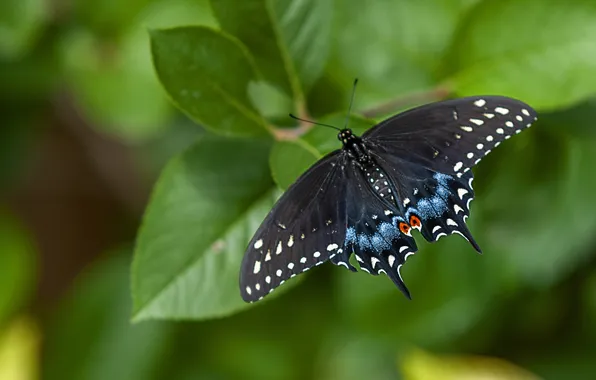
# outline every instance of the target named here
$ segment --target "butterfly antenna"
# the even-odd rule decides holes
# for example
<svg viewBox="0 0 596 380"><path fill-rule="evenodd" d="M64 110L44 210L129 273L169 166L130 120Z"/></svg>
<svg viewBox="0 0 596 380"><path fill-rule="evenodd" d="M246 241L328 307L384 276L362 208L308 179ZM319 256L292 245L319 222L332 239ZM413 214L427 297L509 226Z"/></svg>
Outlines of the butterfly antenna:
<svg viewBox="0 0 596 380"><path fill-rule="evenodd" d="M344 128L347 128L352 108L355 95L355 91L357 86L358 80L358 78L355 78L353 84L352 92L348 110L346 117Z"/></svg>
<svg viewBox="0 0 596 380"><path fill-rule="evenodd" d="M327 127L332 128L336 130L340 131L342 130L334 126L327 124L317 122L304 119L298 117L292 114L289 114L290 117L297 120L313 124Z"/></svg>

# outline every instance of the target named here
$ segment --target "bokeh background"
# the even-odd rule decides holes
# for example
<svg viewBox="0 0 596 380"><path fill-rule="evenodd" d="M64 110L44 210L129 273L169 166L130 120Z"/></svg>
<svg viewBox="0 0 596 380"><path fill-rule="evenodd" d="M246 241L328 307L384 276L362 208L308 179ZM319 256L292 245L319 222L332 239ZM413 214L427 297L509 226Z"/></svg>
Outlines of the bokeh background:
<svg viewBox="0 0 596 380"><path fill-rule="evenodd" d="M186 25L206 25L217 31L224 25L227 32L265 30L261 17L234 17L262 0L215 1L215 8L206 0L1 0L0 11L0 379L448 379L475 378L514 379L587 379L596 377L596 47L596 6L593 1L515 0L350 1L271 0L271 16L290 45L290 53L311 59L301 75L303 100L260 82L250 90L250 100L270 125L293 126L286 116L290 111L338 123L347 107L352 78L360 77L355 106L357 114L376 119L417 104L460 95L498 93L517 97L536 107L541 117L536 126L502 145L475 169L476 181L470 228L486 254L479 256L458 236L430 245L418 239L420 250L401 271L414 299L407 302L387 279L324 265L285 285L279 295L250 307L241 304L234 283L229 284L255 222L249 223L234 249L226 248L233 265L220 284L219 265L210 272L210 291L199 289L170 288L172 305L161 299L154 310L133 307L131 292L131 265L134 254L141 257L152 243L152 223L161 217L154 206L138 241L137 236L148 203L156 204L168 186L151 196L152 189L165 166L198 141L218 133L218 125L198 122L173 106L170 73L176 69L176 55L162 54L161 86L152 62L149 30ZM304 168L304 154L287 143L276 144L270 165L282 189ZM333 131L312 129L309 142L323 151L337 147ZM270 53L266 32L246 42L249 52ZM207 227L194 224L192 215L180 232L185 236L200 236ZM163 261L178 254L174 243L159 252ZM228 161L217 167L243 169L254 163ZM219 224L230 209L221 206L211 217ZM210 63L215 71L227 65L216 53ZM255 212L262 216L271 205L273 192ZM217 255L217 245L196 256ZM136 283L152 275L137 270ZM174 218L187 206L174 203ZM355 125L371 125L367 120L355 116ZM222 294L223 280L232 291Z"/></svg>

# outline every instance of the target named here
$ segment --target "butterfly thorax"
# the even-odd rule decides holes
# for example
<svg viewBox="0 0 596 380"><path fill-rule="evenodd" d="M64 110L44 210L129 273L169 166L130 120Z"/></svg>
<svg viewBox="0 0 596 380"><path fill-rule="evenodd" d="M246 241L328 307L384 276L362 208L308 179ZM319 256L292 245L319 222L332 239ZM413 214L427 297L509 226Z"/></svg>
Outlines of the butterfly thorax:
<svg viewBox="0 0 596 380"><path fill-rule="evenodd" d="M343 129L338 135L338 139L342 141L344 150L363 173L366 177L367 183L376 194L390 203L395 205L395 200L391 183L387 175L370 154L368 149L362 140L349 129Z"/></svg>
<svg viewBox="0 0 596 380"><path fill-rule="evenodd" d="M372 159L369 153L362 140L357 136L349 129L342 129L338 135L338 139L343 143L343 150L357 163L362 166L364 166L372 164Z"/></svg>

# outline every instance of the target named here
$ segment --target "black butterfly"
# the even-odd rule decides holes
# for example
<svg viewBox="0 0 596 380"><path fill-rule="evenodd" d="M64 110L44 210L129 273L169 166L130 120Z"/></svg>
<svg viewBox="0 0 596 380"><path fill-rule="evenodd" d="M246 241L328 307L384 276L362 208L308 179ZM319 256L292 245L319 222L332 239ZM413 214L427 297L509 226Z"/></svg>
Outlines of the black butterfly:
<svg viewBox="0 0 596 380"><path fill-rule="evenodd" d="M433 242L444 236L456 233L462 235L480 253L480 249L465 224L474 194L472 186L473 175L470 169L500 143L530 126L536 119L536 112L521 101L499 96L476 96L434 103L415 108L387 119L358 137L349 129L341 129L338 136L344 147L327 155L316 163L287 190L272 209L251 240L243 259L240 275L241 297L248 302L259 300L288 279L328 260L356 272L349 259L353 252L361 269L374 275L384 272L409 299L409 292L401 278L400 269L409 256L418 250L410 231L417 228L426 240Z"/></svg>

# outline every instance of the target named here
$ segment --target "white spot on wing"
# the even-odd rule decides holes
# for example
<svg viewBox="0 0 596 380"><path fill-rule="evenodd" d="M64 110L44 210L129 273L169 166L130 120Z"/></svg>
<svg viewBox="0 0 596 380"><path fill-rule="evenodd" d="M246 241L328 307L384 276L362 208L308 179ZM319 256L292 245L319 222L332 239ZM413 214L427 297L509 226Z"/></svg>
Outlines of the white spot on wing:
<svg viewBox="0 0 596 380"><path fill-rule="evenodd" d="M265 280L268 284L271 283L271 277L270 276L266 276Z"/></svg>
<svg viewBox="0 0 596 380"><path fill-rule="evenodd" d="M464 209L460 207L460 206L456 204L455 206L454 204L454 210L456 214L456 215L460 212L464 212Z"/></svg>
<svg viewBox="0 0 596 380"><path fill-rule="evenodd" d="M253 246L256 249L260 249L263 245L263 241L264 240L260 239L256 241Z"/></svg>
<svg viewBox="0 0 596 380"><path fill-rule="evenodd" d="M250 287L248 285L246 288L246 292L250 295L252 294L252 291Z"/></svg>
<svg viewBox="0 0 596 380"><path fill-rule="evenodd" d="M333 243L334 244L329 244L327 247L327 251L331 251L337 249L339 246L337 244Z"/></svg>
<svg viewBox="0 0 596 380"><path fill-rule="evenodd" d="M475 153L470 152L467 154L467 158L469 159L473 158L474 154Z"/></svg>
<svg viewBox="0 0 596 380"><path fill-rule="evenodd" d="M432 229L432 232L433 234L437 231L441 229L441 226L438 225L436 226Z"/></svg>
<svg viewBox="0 0 596 380"><path fill-rule="evenodd" d="M521 111L524 115L529 116L530 116L530 114L528 110L524 109L521 110Z"/></svg>
<svg viewBox="0 0 596 380"><path fill-rule="evenodd" d="M523 118L519 115L518 116L517 114L516 119L521 122L522 120L523 122Z"/></svg>
<svg viewBox="0 0 596 380"><path fill-rule="evenodd" d="M478 150L482 150L484 146L482 143L478 143L476 146Z"/></svg>
<svg viewBox="0 0 596 380"><path fill-rule="evenodd" d="M486 140L490 142L494 140L492 139L494 139L492 135L488 135L486 138Z"/></svg>
<svg viewBox="0 0 596 380"><path fill-rule="evenodd" d="M465 240L469 241L468 238L459 231L458 230L455 230L451 232L454 233L458 234L464 238Z"/></svg>
<svg viewBox="0 0 596 380"><path fill-rule="evenodd" d="M320 257L321 253L319 251L315 251L317 252L314 252L313 256L316 258Z"/></svg>
<svg viewBox="0 0 596 380"><path fill-rule="evenodd" d="M279 255L282 251L282 243L281 240L278 244L276 251L276 254Z"/></svg>
<svg viewBox="0 0 596 380"><path fill-rule="evenodd" d="M497 130L496 128L496 132L499 134L504 134L504 130L502 128L498 128Z"/></svg>
<svg viewBox="0 0 596 380"><path fill-rule="evenodd" d="M464 131L468 132L472 132L473 130L473 128L468 126L460 126L460 130L461 129Z"/></svg>
<svg viewBox="0 0 596 380"><path fill-rule="evenodd" d="M393 255L389 255L388 260L390 266L392 267L395 261L395 256Z"/></svg>
<svg viewBox="0 0 596 380"><path fill-rule="evenodd" d="M512 127L514 126L513 122L509 121L506 121L505 124L507 127Z"/></svg>
<svg viewBox="0 0 596 380"><path fill-rule="evenodd" d="M459 188L457 191L458 193L458 197L459 195L460 199L464 199L463 198L468 192L467 190L463 188Z"/></svg>
<svg viewBox="0 0 596 380"><path fill-rule="evenodd" d="M475 119L474 118L470 119L470 121L471 122L479 126L483 125L484 123L484 121L479 119Z"/></svg>
<svg viewBox="0 0 596 380"><path fill-rule="evenodd" d="M261 268L261 262L259 261L255 261L253 271L254 274L260 273L259 272Z"/></svg>
<svg viewBox="0 0 596 380"><path fill-rule="evenodd" d="M406 250L410 248L407 246L401 246L399 250L399 253L401 253Z"/></svg>
<svg viewBox="0 0 596 380"><path fill-rule="evenodd" d="M462 162L457 162L454 166L454 171L456 171L456 172L460 170L462 168L463 164Z"/></svg>
<svg viewBox="0 0 596 380"><path fill-rule="evenodd" d="M449 218L446 220L446 224L449 226L457 226L457 223L453 220Z"/></svg>
<svg viewBox="0 0 596 380"><path fill-rule="evenodd" d="M293 235L290 235L287 245L288 247L292 247L294 243L294 239Z"/></svg>
<svg viewBox="0 0 596 380"><path fill-rule="evenodd" d="M283 276L282 275L282 271L283 270L279 269L276 271L276 275L279 277Z"/></svg>
<svg viewBox="0 0 596 380"><path fill-rule="evenodd" d="M271 255L270 250L268 250L265 258L265 261L270 261L271 259Z"/></svg>
<svg viewBox="0 0 596 380"><path fill-rule="evenodd" d="M408 204L410 203L410 199L409 198L405 198L403 201L403 205L404 207Z"/></svg>
<svg viewBox="0 0 596 380"><path fill-rule="evenodd" d="M287 268L291 270L292 268L293 270L294 264L290 262L291 263L288 263L287 267L289 267Z"/></svg>
<svg viewBox="0 0 596 380"><path fill-rule="evenodd" d="M495 112L499 113L503 115L507 115L509 112L509 110L505 108L501 107L496 107L495 110Z"/></svg>
<svg viewBox="0 0 596 380"><path fill-rule="evenodd" d="M483 99L479 99L475 101L474 104L475 105L478 107L483 107L486 103L487 102Z"/></svg>
<svg viewBox="0 0 596 380"><path fill-rule="evenodd" d="M380 260L375 257L372 257L371 260L372 268L374 269L375 266Z"/></svg>
<svg viewBox="0 0 596 380"><path fill-rule="evenodd" d="M483 114L487 119L492 119L495 115L491 113L487 113Z"/></svg>

